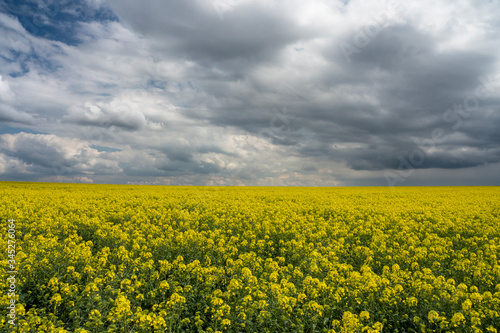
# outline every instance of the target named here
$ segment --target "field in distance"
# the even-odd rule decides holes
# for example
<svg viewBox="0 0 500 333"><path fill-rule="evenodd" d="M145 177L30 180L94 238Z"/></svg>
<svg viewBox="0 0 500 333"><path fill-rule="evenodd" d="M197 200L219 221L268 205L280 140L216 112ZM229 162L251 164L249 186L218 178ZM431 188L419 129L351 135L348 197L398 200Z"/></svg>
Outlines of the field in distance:
<svg viewBox="0 0 500 333"><path fill-rule="evenodd" d="M185 187L59 184L2 182L0 186L1 259L4 267L0 274L0 331L33 332L368 332L496 332L500 329L500 187L301 188L275 187ZM8 277L9 263L16 269L14 294ZM9 257L8 241L15 234L15 256ZM15 310L8 309L14 298ZM15 311L15 321L7 315Z"/></svg>

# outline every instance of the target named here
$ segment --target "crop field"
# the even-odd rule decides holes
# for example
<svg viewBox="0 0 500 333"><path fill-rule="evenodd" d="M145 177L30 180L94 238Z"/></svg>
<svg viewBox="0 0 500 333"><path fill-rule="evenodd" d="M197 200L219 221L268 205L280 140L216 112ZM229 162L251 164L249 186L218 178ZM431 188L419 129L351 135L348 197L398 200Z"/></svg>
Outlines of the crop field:
<svg viewBox="0 0 500 333"><path fill-rule="evenodd" d="M1 260L0 332L351 332L497 332L500 327L500 187L301 188L271 187L184 187L56 184L0 182Z"/></svg>

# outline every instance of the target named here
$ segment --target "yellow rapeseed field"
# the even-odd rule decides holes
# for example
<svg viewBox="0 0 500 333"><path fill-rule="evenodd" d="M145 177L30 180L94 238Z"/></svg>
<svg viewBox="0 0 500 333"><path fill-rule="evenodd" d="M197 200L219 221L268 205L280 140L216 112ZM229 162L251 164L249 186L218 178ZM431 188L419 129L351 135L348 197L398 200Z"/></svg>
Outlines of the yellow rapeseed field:
<svg viewBox="0 0 500 333"><path fill-rule="evenodd" d="M500 326L500 187L312 188L254 187L181 187L59 184L0 182L1 251L2 255L0 332L386 332L498 332ZM9 267L15 262L15 329L10 321ZM15 226L15 256L8 257L8 240Z"/></svg>

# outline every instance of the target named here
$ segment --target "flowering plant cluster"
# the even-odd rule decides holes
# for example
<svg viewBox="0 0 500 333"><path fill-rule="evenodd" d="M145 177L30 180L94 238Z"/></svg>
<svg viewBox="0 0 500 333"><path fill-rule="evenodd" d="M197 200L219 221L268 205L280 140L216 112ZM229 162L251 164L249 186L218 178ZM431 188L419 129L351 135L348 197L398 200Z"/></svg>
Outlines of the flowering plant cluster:
<svg viewBox="0 0 500 333"><path fill-rule="evenodd" d="M16 262L18 266L16 310L18 332L380 332L497 332L500 326L500 190L494 187L442 188L224 188L2 183L0 207L1 231L5 236L8 218L17 220ZM7 313L8 297L4 292L0 297L0 331L9 329ZM6 269L0 272L0 289L7 290ZM2 241L0 248L6 254L7 244Z"/></svg>

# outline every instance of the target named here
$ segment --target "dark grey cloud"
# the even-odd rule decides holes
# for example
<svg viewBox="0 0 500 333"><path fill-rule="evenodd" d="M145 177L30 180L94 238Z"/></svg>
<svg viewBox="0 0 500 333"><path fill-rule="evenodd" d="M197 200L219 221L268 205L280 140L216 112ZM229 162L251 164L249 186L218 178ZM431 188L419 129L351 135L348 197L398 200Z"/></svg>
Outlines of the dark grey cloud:
<svg viewBox="0 0 500 333"><path fill-rule="evenodd" d="M108 114L94 119L87 117L84 115L72 116L65 118L65 122L71 122L79 125L86 126L92 126L108 128L113 127L118 127L123 129L132 131L140 129L145 123L145 119L139 115L130 117L124 117L119 114Z"/></svg>
<svg viewBox="0 0 500 333"><path fill-rule="evenodd" d="M487 149L459 148L453 151L425 152L415 146L413 150L400 150L395 152L391 149L388 154L382 154L381 149L359 149L348 152L346 159L350 167L355 170L397 170L403 161L416 169L451 169L470 168L490 164L500 163L499 149ZM410 159L409 156L413 156L413 163Z"/></svg>
<svg viewBox="0 0 500 333"><path fill-rule="evenodd" d="M188 163L180 161L170 161L164 163L158 164L156 167L158 170L163 171L169 176L174 176L194 174L204 175L211 174L215 174L221 171L221 170L218 166L211 163L204 162L196 163Z"/></svg>
<svg viewBox="0 0 500 333"><path fill-rule="evenodd" d="M180 56L190 60L195 60L200 64L208 66L227 62L228 67L235 70L234 65L240 66L247 62L270 60L283 46L305 38L313 38L313 33L306 28L301 28L295 21L283 14L278 7L267 6L253 1L234 6L231 11L230 15L226 15L224 21L218 17L213 3L205 1L185 1L177 0L166 2L148 0L140 3L133 1L111 1L111 6L124 22L140 33L153 38L157 42L154 46L163 51L169 56ZM239 61L231 63L234 59Z"/></svg>

